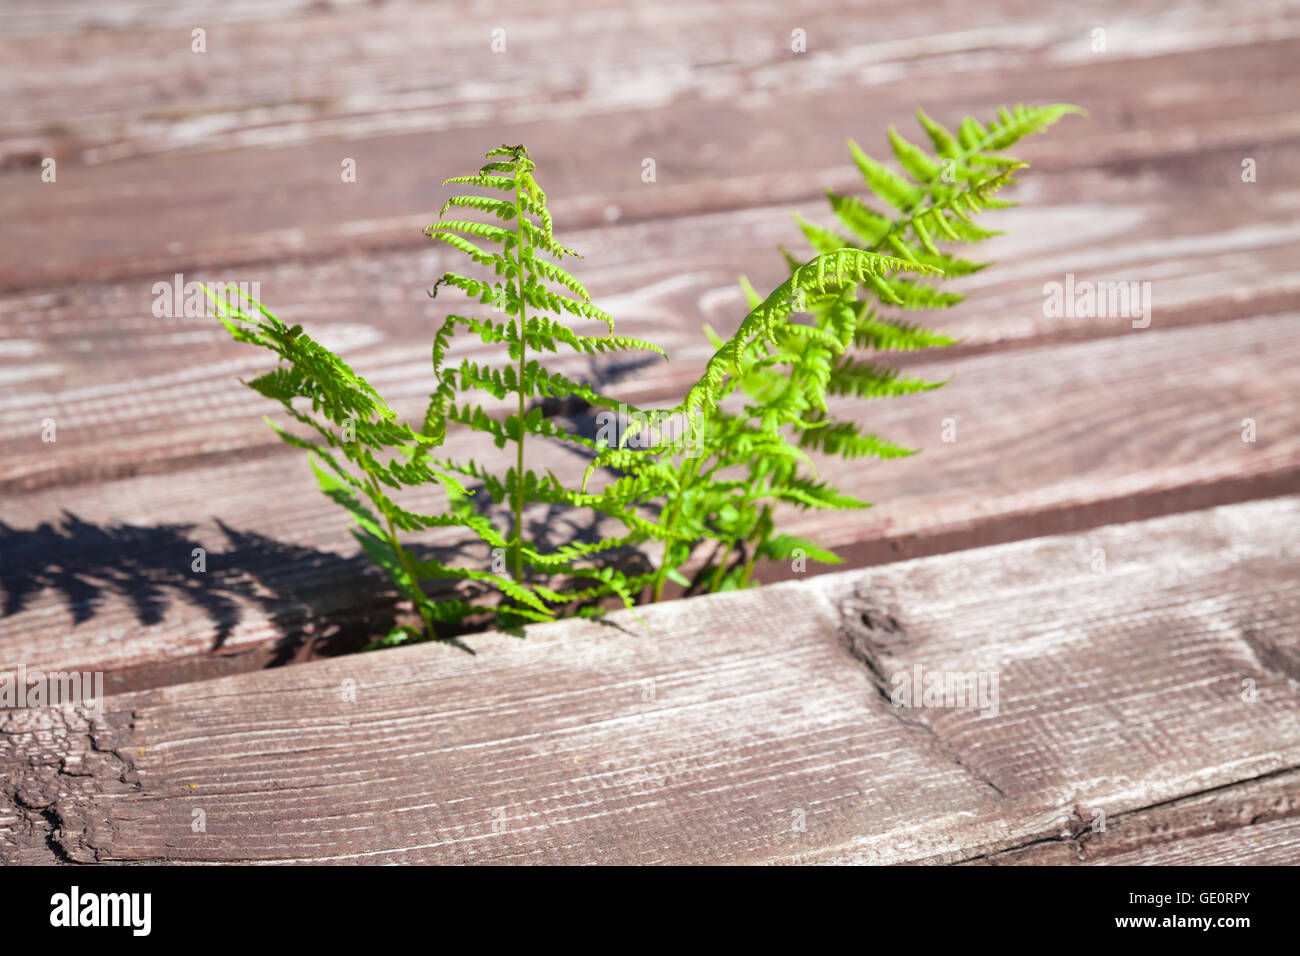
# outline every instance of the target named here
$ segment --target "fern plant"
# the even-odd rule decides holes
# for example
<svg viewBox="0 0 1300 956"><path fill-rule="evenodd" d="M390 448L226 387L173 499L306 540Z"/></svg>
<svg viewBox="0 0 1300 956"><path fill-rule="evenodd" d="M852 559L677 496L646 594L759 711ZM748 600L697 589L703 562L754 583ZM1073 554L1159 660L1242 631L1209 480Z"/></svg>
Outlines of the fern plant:
<svg viewBox="0 0 1300 956"><path fill-rule="evenodd" d="M271 424L286 442L308 450L322 491L353 514L356 538L418 612L421 626L401 624L379 643L436 637L442 626L479 619L507 627L569 613L599 613L610 599L631 607L646 590L657 601L669 579L693 591L746 587L759 560L840 560L826 548L777 530L778 507L836 509L868 506L818 478L812 454L889 458L913 453L832 411L832 399L898 396L938 386L857 354L950 345L951 339L905 320L907 311L949 307L962 297L931 282L984 268L939 247L995 235L974 223L977 212L1004 204L993 196L1024 165L1005 155L1006 147L1077 109L1064 105L1003 110L989 127L967 118L956 134L918 113L935 151L932 155L889 131L901 175L849 145L869 192L892 213L858 198L829 194L844 234L799 221L816 254L804 264L783 249L791 275L765 298L742 279L751 310L727 342L710 332L716 349L703 375L676 406L658 414L631 408L632 424L613 442L567 429L545 414L541 402L558 399L629 411L591 386L543 364L549 355L594 356L634 350L664 355L650 342L614 335L614 319L594 305L586 289L561 263L577 254L558 243L533 163L523 146L497 147L477 173L445 181L484 191L451 197L426 233L466 257L478 274L448 271L429 290L455 289L496 314L447 314L433 337L430 401L419 429L401 421L377 391L336 355L253 300L232 307L227 297L208 292L232 337L275 352L283 364L247 383L309 429L307 438ZM546 548L527 534L526 513L535 506L587 511L601 530L593 538ZM484 561L453 564L414 552L399 537L439 527L458 527L484 549ZM540 442L558 442L590 458L579 488L529 467L529 453ZM483 434L510 459L505 465L439 453L452 434L459 442L469 431ZM407 491L433 483L446 492L446 509L429 515L401 502ZM500 362L451 357L462 340L498 351ZM660 547L659 567L636 567L623 559ZM599 334L579 334L568 321L595 322ZM477 212L483 219L445 218L449 210Z"/></svg>
<svg viewBox="0 0 1300 956"><path fill-rule="evenodd" d="M644 466L637 475L617 475L598 493L568 488L552 473L539 474L525 466L528 439L567 442L595 455L596 440L563 428L544 415L537 399L574 397L598 407L613 404L588 385L544 367L538 357L550 352L593 355L632 350L664 353L650 342L613 335L614 321L592 303L587 290L559 261L576 254L556 241L544 193L533 176L534 165L522 145L491 149L478 173L445 181L485 189L488 194L452 196L426 234L457 250L491 278L449 271L436 281L429 295L451 287L496 310L502 318L449 313L435 334L432 349L433 392L420 430L401 422L375 389L334 354L250 299L247 310L208 290L224 324L235 339L268 348L286 364L245 384L281 403L289 415L316 433L308 439L270 424L287 443L309 450L321 490L353 514L357 540L419 612L423 628L402 624L380 642L390 644L438 634L438 626L488 615L502 628L554 617L560 608L577 613L599 613L603 599L614 595L629 607L653 574L625 570L616 559L620 552L669 533L639 509L675 486L677 478L665 469ZM621 530L594 541L573 541L545 551L526 534L525 511L534 504L586 510L616 523ZM398 536L439 527L458 527L478 540L492 557L478 566L417 557ZM514 464L499 475L489 463L435 455L451 424L488 435L498 448L514 446ZM398 493L432 482L441 483L449 501L445 511L433 515L412 510L398 501ZM500 366L465 358L451 366L447 357L460 331L504 352ZM470 585L499 596L479 604L460 591L430 595L423 585L439 580ZM474 393L514 402L514 410L502 418L471 398ZM581 335L564 323L565 316L598 322L605 334ZM499 222L443 218L451 208L487 214ZM478 484L489 500L476 507L468 484ZM493 509L505 509L507 527L499 527Z"/></svg>
<svg viewBox="0 0 1300 956"><path fill-rule="evenodd" d="M741 278L752 311L727 343L708 330L718 350L679 408L684 415L706 415L705 442L687 459L678 445L662 445L659 458L673 461L682 481L666 519L674 530L685 530L691 541L668 540L653 591L658 600L667 578L700 591L747 586L758 560L786 561L794 557L837 564L839 557L813 541L778 532L773 518L778 505L823 509L863 508L869 504L818 480L809 451L845 459L902 457L914 451L866 430L857 419L833 414L827 399L896 397L936 388L943 383L905 376L878 358L860 355L952 345L954 339L908 321L907 312L952 307L965 297L927 280L966 276L988 265L960 258L940 246L977 242L997 234L974 223L979 211L1011 205L994 197L1026 165L1005 154L1006 148L1080 109L1065 104L1004 110L987 126L967 117L955 134L920 111L917 116L934 149L933 155L890 129L889 137L901 174L874 160L850 139L850 150L872 201L828 191L829 204L844 231L827 230L799 217L799 224L818 257L805 264L783 249L792 278L764 300ZM678 570L691 559L696 542L713 542L713 549L691 582ZM738 408L723 410L722 402L737 391L744 397ZM851 282L824 283L827 268ZM807 321L787 321L794 312L808 315Z"/></svg>
<svg viewBox="0 0 1300 956"><path fill-rule="evenodd" d="M450 422L490 436L498 448L514 445L514 464L500 477L483 463L453 458L436 459L437 467L480 483L494 502L508 506L512 525L507 538L454 491L453 510L489 549L508 549L512 575L504 577L442 566L420 565L416 571L441 576L463 576L492 581L514 600L501 619L535 620L553 616L557 607L580 604L579 613L598 610L600 599L614 595L630 607L651 574L625 572L609 556L665 534L661 526L640 512L641 507L677 484L675 476L665 468L647 467L635 475L618 475L598 493L569 488L551 472L541 475L526 467L526 446L530 439L566 442L594 455L598 441L560 426L534 400L573 397L599 408L617 404L585 384L541 364L546 353L600 354L637 350L665 355L659 347L639 339L614 336L614 320L592 303L586 288L559 263L578 254L555 240L545 195L533 175L535 167L523 146L504 146L487 153L488 162L475 174L446 181L488 190L490 195L457 195L448 200L442 209L470 209L496 217L503 224L441 219L426 230L431 237L449 245L494 274L493 280L448 271L433 287L451 287L505 314L505 320L449 314L433 338L433 369L437 381L421 431L431 440L441 440ZM590 542L572 542L544 552L525 532L525 508L534 503L585 510L622 525L618 533ZM460 329L505 352L506 364L497 367L464 358L457 367L447 366L447 352ZM465 397L475 391L499 400L514 400L514 410L502 420ZM573 331L563 320L569 316L603 325L603 335L586 336ZM460 617L481 608L442 604L438 615ZM550 579L560 574L568 585L557 591Z"/></svg>
<svg viewBox="0 0 1300 956"><path fill-rule="evenodd" d="M224 326L236 340L265 347L286 363L244 384L282 405L288 415L314 433L314 439L291 433L267 418L267 423L288 444L311 451L311 463L323 492L354 515L358 526L354 533L367 553L388 572L402 594L413 602L428 634L434 632L435 606L421 589L414 558L399 542L398 532L449 523L436 516L420 516L399 508L389 492L436 480L455 492L465 490L455 478L430 466L427 450L438 441L404 424L376 390L339 357L304 333L300 325L289 327L260 304L244 296L243 302L206 290ZM409 636L420 632L405 624L389 637Z"/></svg>

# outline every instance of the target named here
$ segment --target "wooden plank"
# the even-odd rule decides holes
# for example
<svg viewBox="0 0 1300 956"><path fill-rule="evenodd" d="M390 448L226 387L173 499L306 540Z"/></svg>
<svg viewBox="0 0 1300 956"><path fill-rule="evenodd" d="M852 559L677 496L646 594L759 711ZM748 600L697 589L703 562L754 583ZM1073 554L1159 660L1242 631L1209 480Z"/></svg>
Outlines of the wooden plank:
<svg viewBox="0 0 1300 956"><path fill-rule="evenodd" d="M530 628L526 640L488 635L473 639L473 656L447 646L420 646L114 697L94 723L60 707L10 712L0 730L0 858L7 862L750 862L943 862L968 860L1052 838L1067 820L1103 811L1110 821L1232 784L1300 770L1300 674L1272 672L1258 648L1295 642L1300 623L1300 576L1295 575L1300 496L983 549L646 608L641 623L621 612L606 624L570 621ZM918 666L932 673L998 675L998 692L982 706L892 707L888 689ZM1094 571L1097 548L1107 555L1106 571Z"/></svg>
<svg viewBox="0 0 1300 956"><path fill-rule="evenodd" d="M148 28L189 26L198 21L223 23L297 17L314 11L320 14L322 7L313 0L233 0L227 3L213 4L204 0L178 0L161 7L148 0L12 0L7 6L9 15L0 24L0 35L45 37L108 30L143 30ZM331 0L330 9L347 11L368 4L369 0Z"/></svg>
<svg viewBox="0 0 1300 956"><path fill-rule="evenodd" d="M1300 857L1300 772L1285 771L1118 815L1110 819L1072 817L1058 836L967 862L973 865L1293 865Z"/></svg>
<svg viewBox="0 0 1300 956"><path fill-rule="evenodd" d="M1294 314L1170 331L1134 330L1127 338L963 357L930 370L953 381L937 391L845 412L867 415L873 429L925 452L911 458L886 462L822 462L822 474L878 505L862 513L790 513L786 527L842 550L851 565L875 563L1300 490L1300 426L1294 395L1300 393L1300 326ZM256 667L310 643L349 650L385 632L395 611L347 531L348 518L315 489L314 479L298 452L285 448L271 454L208 464L176 473L150 474L81 486L73 500L63 487L5 496L0 505L7 615L0 619L0 645L14 662L120 672L211 653L262 652L244 663ZM540 446L536 462L566 480L577 482L586 461L565 448ZM454 433L448 450L481 461L499 454L480 435ZM456 548L464 543L456 534L430 534L413 542L424 548ZM547 525L558 536L591 533L579 515ZM220 430L195 428L188 440L219 449ZM192 548L207 548L208 574L191 574ZM439 491L411 497L411 506L441 508ZM1256 420L1257 442L1242 442L1244 418ZM956 421L956 442L941 441L945 418ZM790 573L779 566L759 570L767 580ZM132 445L115 452L134 465ZM489 559L471 549L464 560ZM62 436L50 454L64 454Z"/></svg>
<svg viewBox="0 0 1300 956"><path fill-rule="evenodd" d="M952 78L984 77L996 68L1013 75L1052 65L1061 70L1097 62L1089 23L1107 23L1107 60L1128 65L1178 54L1225 53L1297 36L1295 3L1242 11L1227 4L1174 6L1150 0L1097 2L1084 18L1067 18L1026 0L1004 0L975 9L954 0L935 5L935 20L920 20L880 0L801 10L796 19L777 0L750 0L740 17L733 4L716 2L645 9L627 0L604 5L599 14L572 0L471 5L450 16L445 6L399 0L377 8L292 11L266 4L254 20L235 4L223 9L122 10L123 4L94 4L100 22L77 27L77 15L47 9L45 18L11 16L0 29L1 81L29 94L0 113L0 136L43 131L58 116L57 134L98 161L150 152L222 150L212 132L255 145L485 125L525 111L551 116L598 115L613 108L659 108L667 101L729 94L747 101L783 88L826 89L838 86L933 82L940 68L951 92L963 85ZM202 56L192 52L190 30L198 22L220 24ZM793 20L806 32L807 55L791 52ZM492 52L492 29L506 29L508 50ZM1186 95L1165 104L1173 112L1196 104ZM180 78L169 85L156 82L159 74Z"/></svg>
<svg viewBox="0 0 1300 956"><path fill-rule="evenodd" d="M1257 154L1270 177L1287 167L1270 154L1300 131L1286 79L1299 47L1297 6L1245 12L1231 7L1167 9L1167 3L1109 1L1104 13L1114 44L1105 56L1088 52L1094 20L1073 21L1039 5L1003 1L995 11L955 3L935 21L921 21L894 5L870 4L848 19L838 7L801 11L812 45L807 56L789 53L790 17L783 3L752 3L742 19L720 4L674 6L661 22L647 21L632 3L599 16L552 18L557 6L501 7L448 19L438 7L394 7L365 13L364 43L349 15L287 19L215 30L209 54L192 54L186 34L172 27L68 37L0 39L12 107L0 125L11 171L0 175L0 215L25 227L0 238L0 288L56 288L71 282L236 266L261 260L418 243L438 171L461 170L490 143L526 141L549 172L547 185L567 221L594 224L613 209L626 220L732 208L815 198L817 170L847 170L843 138L854 134L879 149L885 125L921 102L946 121L1023 98L1082 100L1095 114L1055 133L1051 142L1025 144L1023 156L1048 168L1190 158L1231 147L1236 157L1217 182L1238 182L1243 149ZM490 31L503 16L522 36L508 56L489 52ZM41 182L38 166L47 154L63 160L57 184ZM342 185L338 171L345 156L358 160L358 182ZM653 189L640 180L646 155L658 162ZM573 142L602 144L573 156ZM672 106L671 129L655 112ZM854 117L847 127L843 103L854 102Z"/></svg>
<svg viewBox="0 0 1300 956"><path fill-rule="evenodd" d="M171 318L152 315L153 284L171 275L0 298L0 490L23 490L121 475L123 468L166 471L206 455L233 456L267 447L260 398L230 383L268 367L261 353L230 341L213 317ZM1201 157L1192 170L1177 164L1139 191L1125 172L1035 177L1025 181L1026 207L993 219L1010 232L986 250L1000 265L961 284L973 297L957 309L925 315L925 320L966 341L966 351L1133 333L1131 317L1045 317L1043 285L1074 273L1079 280L1150 281L1152 330L1293 310L1300 301L1296 228L1273 188L1300 190L1300 153L1297 143L1276 187L1254 190L1247 185L1222 204L1186 190L1187 175L1205 175L1236 161L1234 152ZM700 327L707 322L728 333L746 310L734 277L748 271L763 288L781 281L778 245L798 246L801 240L787 208L766 208L595 228L565 236L588 255L581 271L599 302L617 316L620 332L652 339L668 350L672 360L628 367L638 356L594 363L582 358L559 366L572 375L598 379L614 376L617 364L631 372L608 390L636 404L676 399L699 374L710 350ZM261 295L288 321L301 322L416 416L431 386L427 355L430 328L453 304L426 296L432 279L457 263L430 245L418 251L262 265L234 273L207 273L197 277L261 283ZM64 443L54 449L40 441L43 419L55 418Z"/></svg>
<svg viewBox="0 0 1300 956"><path fill-rule="evenodd" d="M1136 853L1116 856L1110 865L1185 866L1220 866L1224 865L1295 866L1300 859L1300 823L1293 819L1247 826L1240 832L1219 832L1166 845L1158 851L1153 848Z"/></svg>

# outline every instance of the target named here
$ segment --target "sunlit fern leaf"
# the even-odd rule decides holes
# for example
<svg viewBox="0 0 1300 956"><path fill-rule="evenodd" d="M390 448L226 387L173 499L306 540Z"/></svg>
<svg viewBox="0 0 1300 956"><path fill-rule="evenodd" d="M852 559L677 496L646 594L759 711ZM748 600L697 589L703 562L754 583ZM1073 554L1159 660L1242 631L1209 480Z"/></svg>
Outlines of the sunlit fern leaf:
<svg viewBox="0 0 1300 956"><path fill-rule="evenodd" d="M451 206L477 210L513 224L511 228L454 221L437 222L428 230L434 238L471 236L499 247L500 253L449 243L478 264L492 268L503 280L487 280L449 270L434 285L431 295L441 287L452 287L506 315L505 321L451 314L436 333L431 361L437 382L426 413L424 429L430 434L448 434L447 423L486 434L498 448L515 448L517 464L502 475L478 463L438 460L439 467L479 480L494 503L508 512L513 529L507 540L509 586L492 576L462 574L463 579L496 586L514 607L554 610L556 604L593 600L603 594L626 600L633 585L618 569L600 564L605 551L631 546L662 534L655 523L637 510L644 500L661 493L664 486L645 475L615 480L598 495L564 487L553 474L539 475L527 469L527 449L537 440L556 440L599 454L605 447L544 414L535 400L571 397L597 408L616 404L587 383L545 368L539 358L546 353L604 354L630 350L663 351L639 339L613 336L614 319L596 306L580 280L557 261L578 254L556 239L544 192L533 175L535 166L523 147L507 146L489 151L489 161L476 176L458 177L453 181L496 191L492 198L458 198ZM525 536L524 509L533 504L584 509L625 529L622 533L604 537L593 547L562 546L543 553ZM508 363L496 366L475 358L448 367L447 354L459 331L503 350ZM550 577L581 572L587 582L578 594L551 584ZM580 335L564 323L569 317L603 324L604 335ZM513 412L490 411L470 397L477 392L490 399L514 403Z"/></svg>
<svg viewBox="0 0 1300 956"><path fill-rule="evenodd" d="M801 229L809 243L818 254L830 253L842 248L853 245L853 241L814 224L800 216L795 216Z"/></svg>
<svg viewBox="0 0 1300 956"><path fill-rule="evenodd" d="M840 245L860 245L868 248L873 246L890 231L893 222L889 217L879 213L858 198L839 194L828 189L827 194L833 211L840 220L858 238L858 243L846 242ZM814 242L814 246L819 252L828 250L819 248Z"/></svg>
<svg viewBox="0 0 1300 956"><path fill-rule="evenodd" d="M820 546L810 539L781 533L773 535L762 543L763 557L771 560L786 561L796 557L802 557L819 562L839 564L843 561L838 555Z"/></svg>
<svg viewBox="0 0 1300 956"><path fill-rule="evenodd" d="M898 210L906 212L917 206L924 197L925 192L906 179L870 157L853 140L849 140L849 147L854 160L869 188L880 198Z"/></svg>
<svg viewBox="0 0 1300 956"><path fill-rule="evenodd" d="M440 212L440 216L445 214L447 209L454 207L467 208L496 215L500 220L509 221L515 218L516 212L515 206L506 200L484 196L458 195L450 198L445 202Z"/></svg>
<svg viewBox="0 0 1300 956"><path fill-rule="evenodd" d="M891 285L891 289L897 298L896 306L910 310L949 308L963 301L966 296L953 292L949 292L927 284L895 280Z"/></svg>
<svg viewBox="0 0 1300 956"><path fill-rule="evenodd" d="M805 478L796 478L789 481L787 485L782 491L783 496L793 499L803 506L808 507L836 509L861 508L870 507L869 503L840 491L827 483Z"/></svg>
<svg viewBox="0 0 1300 956"><path fill-rule="evenodd" d="M901 377L898 370L872 363L856 361L846 356L840 359L829 375L826 390L829 394L867 399L912 394L940 387L944 383L913 377Z"/></svg>
<svg viewBox="0 0 1300 956"><path fill-rule="evenodd" d="M907 140L892 125L887 132L892 148L899 163L916 181L927 182L939 176L942 171L942 165L920 148Z"/></svg>
<svg viewBox="0 0 1300 956"><path fill-rule="evenodd" d="M450 232L455 233L462 233L500 243L508 249L512 247L517 240L516 235L506 228L488 223L458 220L437 222L427 227L424 231L429 234Z"/></svg>
<svg viewBox="0 0 1300 956"><path fill-rule="evenodd" d="M900 271L933 272L934 268L891 257L855 249L843 249L820 255L797 269L744 318L731 338L707 363L704 375L688 392L679 409L688 415L716 407L719 390L729 375L740 370L742 356L750 345L761 341L774 342L776 333L783 323L802 306L801 292L824 293L828 290L851 288L866 281L876 281L888 287L888 278Z"/></svg>
<svg viewBox="0 0 1300 956"><path fill-rule="evenodd" d="M906 351L954 344L954 337L924 328L903 317L911 313L949 308L962 301L962 294L935 284L935 280L973 274L988 265L952 254L945 246L983 241L999 233L974 221L981 212L1010 205L995 196L1024 165L1002 151L1078 108L1058 105L1003 110L988 124L967 118L955 133L920 110L917 115L933 153L891 128L887 135L898 171L873 158L851 139L848 146L868 195L826 191L838 227L828 228L798 216L797 222L815 256L808 263L782 248L792 281L761 300L747 281L741 284L751 311L728 342L713 341L717 351L680 407L710 418L702 466L681 458L684 476L679 506L668 517L751 555L741 570L727 563L731 548L698 580L718 587L745 586L755 557L788 556L787 540L778 548L772 506L777 501L825 509L849 506L834 490L801 475L803 464L780 451L788 440L809 451L846 458L904 456L912 451L865 430L858 420L838 419L828 411L826 396L869 399L918 393L944 383L905 377L880 362L854 359L850 350ZM789 300L796 292L810 293L805 280L809 268L846 248L888 257L892 270L868 270L857 280L823 294L803 294L795 305L812 320L793 325ZM719 407L739 384L750 401L738 412ZM755 432L769 438L759 453L753 443ZM666 559L682 560L681 551L667 547ZM804 556L817 561L819 552L804 547ZM893 275L898 270L918 273L914 278ZM669 445L665 454L680 454L684 449Z"/></svg>

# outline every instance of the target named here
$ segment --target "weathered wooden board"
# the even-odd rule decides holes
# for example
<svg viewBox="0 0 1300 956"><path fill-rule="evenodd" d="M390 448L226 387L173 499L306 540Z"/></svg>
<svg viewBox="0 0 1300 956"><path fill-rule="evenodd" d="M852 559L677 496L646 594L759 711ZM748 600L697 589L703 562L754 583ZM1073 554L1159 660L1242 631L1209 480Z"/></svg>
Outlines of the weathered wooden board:
<svg viewBox="0 0 1300 956"><path fill-rule="evenodd" d="M925 451L911 458L884 462L823 462L823 474L878 506L855 514L791 513L787 526L839 549L856 566L1300 490L1300 321L1292 314L1205 327L1131 331L1130 337L961 358L930 370L953 381L935 392L857 407L880 433ZM272 454L167 473L6 496L0 504L7 616L0 618L0 648L6 667L61 665L118 672L221 650L226 654L313 642L352 648L387 631L394 608L374 593L381 585L349 536L347 515L317 492L311 472L298 452L279 448ZM578 481L586 462L566 448L542 447L536 460L567 480ZM481 437L453 433L449 450L460 458L490 459L494 450ZM537 530L554 535L583 533L582 516L561 520L539 514ZM462 540L453 533L417 539L428 547L456 547ZM196 426L188 439L199 450L220 436ZM192 548L208 551L206 574L191 574ZM1256 442L1241 440L1245 417L1256 421ZM408 503L438 509L439 491ZM954 419L956 442L943 442L944 419ZM133 468L138 450L119 450ZM781 568L763 568L767 580L781 576ZM50 451L62 455L64 437Z"/></svg>
<svg viewBox="0 0 1300 956"><path fill-rule="evenodd" d="M1052 537L646 608L641 623L622 612L605 624L572 621L530 628L526 639L480 635L472 655L444 645L407 648L114 697L94 723L62 709L12 711L0 729L0 854L6 862L256 861L261 862L944 862L983 858L1054 838L1101 812L1113 823L1104 838L1123 847L1130 822L1174 810L1194 817L1195 795L1272 775L1268 815L1246 833L1272 839L1269 860L1296 863L1294 775L1300 764L1300 673L1275 670L1274 650L1295 647L1300 628L1299 497L1290 497ZM894 708L888 695L917 666L930 673L997 675L997 691L983 706ZM1222 827L1183 826L1197 841L1232 839Z"/></svg>
<svg viewBox="0 0 1300 956"><path fill-rule="evenodd" d="M1300 857L1300 822L1293 818L1249 825L1238 831L1220 831L1193 838L1172 840L1160 847L1153 846L1128 854L1118 854L1107 862L1111 865L1178 866L1221 866L1226 865L1295 866Z"/></svg>
<svg viewBox="0 0 1300 956"><path fill-rule="evenodd" d="M1300 772L1291 770L1215 789L1145 809L1104 819L1072 819L1059 835L1025 847L994 853L967 862L973 865L1127 865L1198 864L1293 865L1300 850Z"/></svg>
<svg viewBox="0 0 1300 956"><path fill-rule="evenodd" d="M1163 0L1094 0L1064 11L1026 0L942 1L923 17L877 0L793 10L779 0L674 5L484 2L359 4L18 1L0 27L0 343L0 674L16 666L109 671L110 711L93 725L65 712L0 712L0 862L176 860L1104 863L1299 863L1300 499L1291 496L1121 526L1119 522L1300 491L1300 231L1300 114L1294 106L1300 3L1171 5ZM783 278L777 245L804 248L791 209L827 225L821 188L858 189L843 137L885 154L884 128L919 105L945 121L1019 100L1080 102L1093 112L1023 144L1025 207L989 218L1011 233L978 251L1000 265L965 281L966 307L923 319L967 340L958 350L902 357L921 375L956 378L940 392L856 410L880 433L927 451L903 462L825 465L825 474L881 507L849 516L790 515L790 528L837 547L853 567L1010 541L1017 543L645 610L646 621L533 627L527 641L476 635L477 658L439 645L250 673L261 666L347 651L387 629L399 609L305 469L259 422L265 403L233 382L266 366L205 318L154 318L152 284L171 278L257 281L275 311L336 347L412 417L429 391L428 328L450 304L424 292L449 261L418 235L448 191L436 184L500 141L526 142L541 164L559 229L587 255L578 272L625 332L662 343L673 363L564 365L631 403L668 403L697 375L707 355L702 322L729 332L744 310L733 277L746 271L762 289ZM890 708L878 684L913 666L998 673L1001 711ZM1153 321L1044 315L1044 281L1151 281ZM539 512L536 529L561 537L592 531ZM543 462L572 479L583 461L551 449ZM451 450L481 459L491 451L461 433ZM357 159L358 182L340 182L342 158ZM430 535L419 547L459 548L456 537ZM189 571L196 546L208 548L208 572ZM40 181L45 156L58 158L58 182ZM39 441L44 418L58 422L57 444ZM206 28L207 53L190 51L193 27ZM806 31L807 54L789 49L794 29ZM509 52L490 51L499 26Z"/></svg>
<svg viewBox="0 0 1300 956"><path fill-rule="evenodd" d="M407 1L372 9L286 10L283 4L244 5L174 4L168 8L101 2L78 15L44 2L28 16L12 12L0 29L1 81L26 94L0 114L0 134L45 136L92 163L146 153L220 150L234 144L265 145L477 127L530 117L550 119L689 105L692 100L734 100L751 107L771 93L945 81L949 97L998 69L1008 75L1094 66L1104 56L1121 63L1214 51L1221 56L1296 36L1294 3L1236 9L1231 4L1173 5L1155 0L1092 2L1068 15L1024 0L1005 0L976 9L954 0L937 4L924 19L879 0L793 10L775 0L644 6L626 1L604 4L599 12L576 2L438 4ZM197 23L219 24L202 55L193 53L190 31ZM1091 29L1105 22L1108 48L1094 52ZM1184 95L1164 104L1185 117L1195 101ZM806 54L792 51L793 30L805 32ZM505 30L506 50L492 51L493 29ZM116 27L77 36L93 25Z"/></svg>
<svg viewBox="0 0 1300 956"><path fill-rule="evenodd" d="M630 220L813 198L816 170L845 169L844 136L854 135L879 148L886 122L904 123L915 103L948 120L1019 100L1076 100L1094 108L1094 117L1023 148L1025 159L1084 168L1122 160L1139 173L1147 162L1231 147L1236 154L1214 182L1240 186L1240 159L1259 152L1264 178L1285 167L1270 152L1300 132L1289 72L1297 54L1300 11L1294 4L1245 9L1229 4L1171 9L1164 0L1108 1L1068 14L1018 0L987 9L949 1L923 19L887 3L791 11L778 0L759 3L615 7L601 16L564 16L562 4L492 6L476 10L400 5L366 13L374 28L358 31L345 13L215 28L207 54L190 53L188 30L168 24L78 36L0 38L5 86L17 93L0 123L11 169L0 178L0 220L25 225L0 237L0 288L25 288L245 264L282 257L416 243L442 177L503 140L529 142L544 167L563 222L597 222L612 209ZM38 163L48 154L63 159L57 184L41 183ZM504 25L514 38L507 54L491 53L491 30ZM1103 21L1110 32L1107 53L1091 52L1092 32ZM807 30L808 53L790 52L791 30ZM343 158L358 162L357 183L340 182ZM643 159L658 163L654 186L641 182ZM575 142L602 145L572 157Z"/></svg>

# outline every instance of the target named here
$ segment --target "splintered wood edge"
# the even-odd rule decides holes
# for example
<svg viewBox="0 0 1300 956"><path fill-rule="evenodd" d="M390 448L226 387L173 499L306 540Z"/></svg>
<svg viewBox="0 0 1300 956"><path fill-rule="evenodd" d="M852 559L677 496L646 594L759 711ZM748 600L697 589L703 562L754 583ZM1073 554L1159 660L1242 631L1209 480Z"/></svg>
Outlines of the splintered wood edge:
<svg viewBox="0 0 1300 956"><path fill-rule="evenodd" d="M1161 834L1223 842L1226 828L1247 824L1278 837L1270 858L1300 856L1292 831L1297 801L1271 799L1300 766L1300 669L1295 666L1300 597L1291 550L1300 521L1300 498L1286 498L1030 541L649 607L601 623L571 620L530 628L527 637L487 636L470 653L428 644L111 698L101 719L51 709L9 712L0 728L0 858L5 862L876 862L1015 862L1015 853L1109 853L1115 860L1159 856ZM1000 713L890 706L888 671L923 663L932 668L999 669L1005 684ZM1224 810L1215 825L1197 824L1195 796L1255 780L1240 818ZM1112 823L1105 833L1079 837L1099 813ZM1088 568L1100 548L1111 570ZM1245 674L1256 694L1248 701L1239 692ZM1162 829L1169 812L1188 822Z"/></svg>

